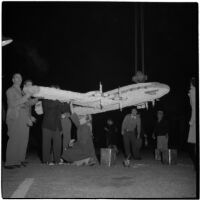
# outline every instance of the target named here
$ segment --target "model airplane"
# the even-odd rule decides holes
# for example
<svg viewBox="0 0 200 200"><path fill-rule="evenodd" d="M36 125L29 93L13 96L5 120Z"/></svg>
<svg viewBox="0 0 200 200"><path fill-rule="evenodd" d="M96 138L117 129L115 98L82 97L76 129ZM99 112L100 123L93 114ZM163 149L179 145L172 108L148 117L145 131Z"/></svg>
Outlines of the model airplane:
<svg viewBox="0 0 200 200"><path fill-rule="evenodd" d="M106 92L102 92L102 86L100 83L100 89L97 91L92 91L85 93L81 93L52 88L48 87L37 86L33 86L25 89L26 92L32 93L34 97L42 98L47 99L54 100L58 100L62 102L72 102L73 104L74 112L80 115L94 114L120 109L131 106L136 106L139 108L144 108L144 107L148 108L148 102L152 102L154 106L155 101L169 92L170 90L169 86L167 85L155 82L150 82L148 83L143 83L133 84L122 87Z"/></svg>

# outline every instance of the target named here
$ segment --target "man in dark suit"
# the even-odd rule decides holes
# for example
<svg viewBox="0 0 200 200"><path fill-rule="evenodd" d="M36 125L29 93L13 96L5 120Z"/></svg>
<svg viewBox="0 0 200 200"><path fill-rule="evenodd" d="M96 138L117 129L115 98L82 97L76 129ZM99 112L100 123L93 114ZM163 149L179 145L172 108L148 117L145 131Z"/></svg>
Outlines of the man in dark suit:
<svg viewBox="0 0 200 200"><path fill-rule="evenodd" d="M56 101L52 100L43 100L43 108L44 114L42 126L43 138L43 162L50 165L54 165L51 161L51 142L53 139L53 150L54 160L55 164L61 164L60 160L61 152L61 135L62 129L61 120L61 116L62 112L66 112L66 104L64 109L63 103L62 103L57 100ZM70 107L68 107L68 112L70 112Z"/></svg>

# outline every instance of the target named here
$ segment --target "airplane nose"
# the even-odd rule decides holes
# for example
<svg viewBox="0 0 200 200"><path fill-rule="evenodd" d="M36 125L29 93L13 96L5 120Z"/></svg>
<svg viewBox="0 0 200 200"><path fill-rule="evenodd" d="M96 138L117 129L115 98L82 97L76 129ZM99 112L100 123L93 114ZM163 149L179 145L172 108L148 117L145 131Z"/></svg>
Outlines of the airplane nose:
<svg viewBox="0 0 200 200"><path fill-rule="evenodd" d="M169 93L170 89L171 88L167 85L165 84L161 84L160 82L159 87L163 89L164 89L164 90L166 94Z"/></svg>
<svg viewBox="0 0 200 200"><path fill-rule="evenodd" d="M169 86L165 84L161 84L161 88L162 87L168 91L169 92L170 91L170 87Z"/></svg>
<svg viewBox="0 0 200 200"><path fill-rule="evenodd" d="M170 89L171 88L167 85L162 83L157 83L157 82L153 85L156 87L161 88L164 92L165 94L169 93Z"/></svg>

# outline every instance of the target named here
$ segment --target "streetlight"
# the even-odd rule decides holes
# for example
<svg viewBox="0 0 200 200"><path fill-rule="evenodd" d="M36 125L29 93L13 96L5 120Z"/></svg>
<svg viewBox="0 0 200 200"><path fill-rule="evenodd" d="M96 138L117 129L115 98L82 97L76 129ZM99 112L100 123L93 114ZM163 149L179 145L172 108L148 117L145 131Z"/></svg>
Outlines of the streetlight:
<svg viewBox="0 0 200 200"><path fill-rule="evenodd" d="M13 41L13 39L6 37L2 36L2 46L5 46L9 44Z"/></svg>

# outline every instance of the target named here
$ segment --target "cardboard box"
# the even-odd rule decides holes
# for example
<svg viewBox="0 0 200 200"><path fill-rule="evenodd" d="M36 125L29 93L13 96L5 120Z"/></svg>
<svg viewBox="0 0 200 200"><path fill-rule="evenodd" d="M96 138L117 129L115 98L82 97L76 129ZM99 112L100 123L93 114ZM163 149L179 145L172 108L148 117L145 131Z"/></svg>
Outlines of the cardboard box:
<svg viewBox="0 0 200 200"><path fill-rule="evenodd" d="M162 163L165 164L169 164L169 165L173 164L177 164L177 150L175 149L169 149L162 152Z"/></svg>
<svg viewBox="0 0 200 200"><path fill-rule="evenodd" d="M101 148L101 157L100 161L101 165L107 166L109 167L115 164L116 158L116 153L115 149L109 148Z"/></svg>

